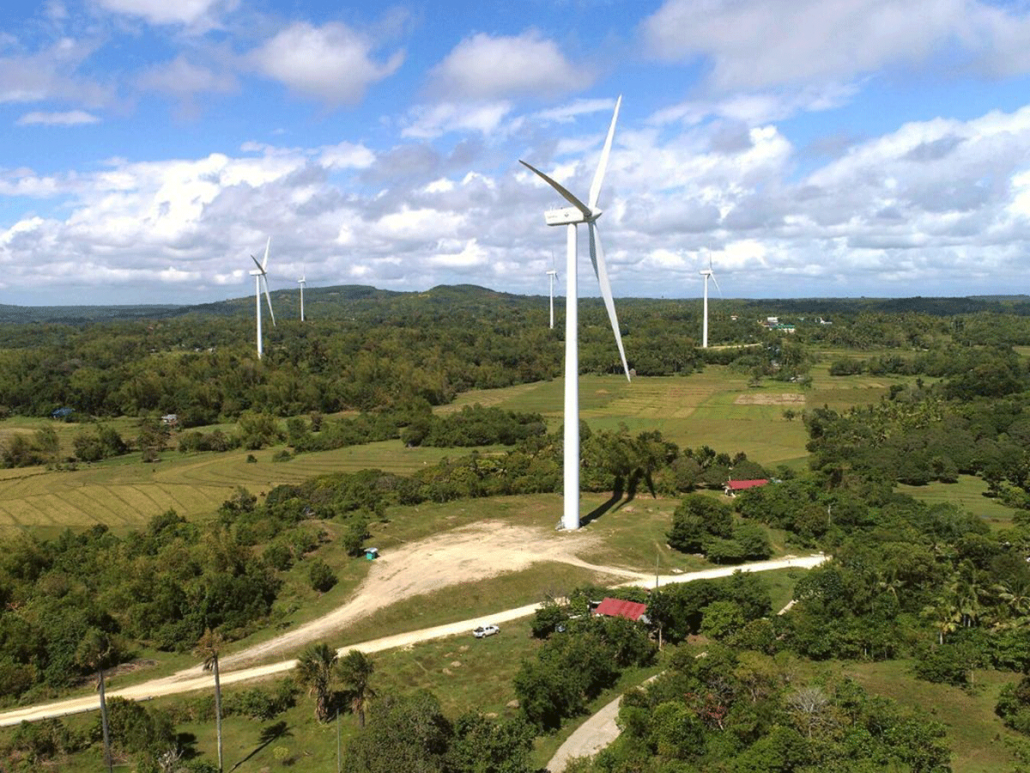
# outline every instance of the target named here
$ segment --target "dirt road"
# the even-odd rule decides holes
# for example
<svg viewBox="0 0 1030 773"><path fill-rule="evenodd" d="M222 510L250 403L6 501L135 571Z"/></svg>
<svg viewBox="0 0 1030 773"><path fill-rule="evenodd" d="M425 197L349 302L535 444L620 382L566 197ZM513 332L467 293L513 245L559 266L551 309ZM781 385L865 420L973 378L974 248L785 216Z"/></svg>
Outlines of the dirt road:
<svg viewBox="0 0 1030 773"><path fill-rule="evenodd" d="M614 566L597 566L580 560L575 553L590 547L597 541L588 531L563 532L486 522L452 530L423 541L395 549L376 562L369 575L349 601L332 612L293 631L221 659L221 684L229 685L283 673L295 668L295 659L247 666L282 651L326 638L369 613L406 598L523 569L538 561L564 562L609 575L613 584L654 587L655 576ZM361 650L370 653L469 632L476 624L500 624L532 614L540 605L534 604L469 620L382 638L343 648ZM127 688L108 690L108 695L140 700L212 688L212 677L202 672L198 666ZM93 695L0 713L0 727L97 709L99 699ZM729 575L738 568L747 571L765 571L793 566L809 568L825 560L822 555L763 562L739 567L725 567L657 578L660 585Z"/></svg>

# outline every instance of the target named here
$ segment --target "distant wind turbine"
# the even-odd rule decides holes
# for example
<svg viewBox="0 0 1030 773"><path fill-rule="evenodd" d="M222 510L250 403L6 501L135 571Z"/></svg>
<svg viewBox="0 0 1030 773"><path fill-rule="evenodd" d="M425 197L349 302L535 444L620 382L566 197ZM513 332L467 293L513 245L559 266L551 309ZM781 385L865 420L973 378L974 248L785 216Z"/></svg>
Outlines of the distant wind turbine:
<svg viewBox="0 0 1030 773"><path fill-rule="evenodd" d="M300 287L300 321L305 321L304 310L304 289L306 282L306 270L302 270L302 277L297 280Z"/></svg>
<svg viewBox="0 0 1030 773"><path fill-rule="evenodd" d="M590 257L611 324L627 379L630 378L596 221L602 213L597 204L608 162L622 96L616 102L613 117L589 193L589 204L585 204L556 181L524 161L519 161L542 179L573 206L545 212L545 223L550 226L567 225L566 311L564 405L564 479L563 528L571 530L579 528L579 459L580 455L578 377L578 288L577 265L577 225L583 223L588 224Z"/></svg>
<svg viewBox="0 0 1030 773"><path fill-rule="evenodd" d="M250 275L255 276L256 306L257 352L258 359L262 357L263 352L261 298L262 284L264 288L264 292L273 326L276 326L269 293L267 279L267 265L269 257L270 237L268 237L263 260L259 262L252 254L251 257L258 269L250 271Z"/></svg>
<svg viewBox="0 0 1030 773"><path fill-rule="evenodd" d="M699 272L704 278L703 332L702 343L703 348L708 348L708 281L710 277L721 294L721 290L715 277L712 267L711 255L709 255L709 268L703 269Z"/></svg>
<svg viewBox="0 0 1030 773"><path fill-rule="evenodd" d="M554 268L554 256L552 251L552 269L546 272L549 278L550 292L550 329L554 329L554 285L558 274Z"/></svg>

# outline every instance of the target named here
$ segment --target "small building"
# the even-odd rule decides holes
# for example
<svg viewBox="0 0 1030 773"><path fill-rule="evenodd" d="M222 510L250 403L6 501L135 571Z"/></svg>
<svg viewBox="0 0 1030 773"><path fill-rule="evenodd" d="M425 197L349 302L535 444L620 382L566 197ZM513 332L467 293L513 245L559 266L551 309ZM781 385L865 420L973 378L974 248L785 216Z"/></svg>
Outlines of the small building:
<svg viewBox="0 0 1030 773"><path fill-rule="evenodd" d="M749 480L731 480L726 483L724 487L724 493L729 496L733 497L741 491L766 485L769 482L768 479L751 479Z"/></svg>
<svg viewBox="0 0 1030 773"><path fill-rule="evenodd" d="M69 407L61 407L51 412L50 417L53 419L66 419L72 415L75 412L73 408Z"/></svg>
<svg viewBox="0 0 1030 773"><path fill-rule="evenodd" d="M177 414L168 414L161 417L161 420L164 425L173 428L177 428L179 423L178 419Z"/></svg>
<svg viewBox="0 0 1030 773"><path fill-rule="evenodd" d="M379 552L377 548L373 547L368 547L364 549L365 558L368 560L376 560L379 556Z"/></svg>
<svg viewBox="0 0 1030 773"><path fill-rule="evenodd" d="M626 618L632 621L649 622L646 613L647 606L644 604L607 597L592 611L596 615L601 615Z"/></svg>

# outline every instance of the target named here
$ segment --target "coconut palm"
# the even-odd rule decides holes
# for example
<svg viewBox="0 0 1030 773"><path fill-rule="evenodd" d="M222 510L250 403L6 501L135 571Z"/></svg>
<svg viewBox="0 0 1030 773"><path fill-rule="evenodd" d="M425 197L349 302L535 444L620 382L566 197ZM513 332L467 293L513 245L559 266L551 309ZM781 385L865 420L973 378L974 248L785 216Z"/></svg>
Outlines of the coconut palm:
<svg viewBox="0 0 1030 773"><path fill-rule="evenodd" d="M376 697L376 692L369 686L369 680L375 669L372 660L359 650L351 650L339 661L338 672L341 680L345 686L352 711L358 715L360 726L365 727L365 708L369 699Z"/></svg>
<svg viewBox="0 0 1030 773"><path fill-rule="evenodd" d="M223 755L222 722L219 662L219 653L223 643L221 635L207 628L194 649L194 655L203 660L203 670L213 672L215 688L215 704L218 765L219 773L223 770Z"/></svg>
<svg viewBox="0 0 1030 773"><path fill-rule="evenodd" d="M105 763L109 772L113 772L113 763L105 689L105 669L114 649L110 638L108 634L92 627L80 642L74 657L80 666L96 672L98 676L97 688L100 702Z"/></svg>
<svg viewBox="0 0 1030 773"><path fill-rule="evenodd" d="M924 608L921 615L933 622L938 634L938 644L944 644L944 635L955 631L961 619L961 613L957 604L951 597L939 598L935 603Z"/></svg>
<svg viewBox="0 0 1030 773"><path fill-rule="evenodd" d="M1008 615L1004 613L1000 616L1009 618L1001 622L998 627L1017 627L1025 623L1030 613L1030 583L1020 579L1016 579L1009 581L1005 581L995 584L992 589L1004 604Z"/></svg>
<svg viewBox="0 0 1030 773"><path fill-rule="evenodd" d="M297 666L297 677L301 684L306 685L316 695L316 716L320 722L326 722L331 717L332 699L332 684L338 659L337 652L325 643L318 643L305 650L299 658Z"/></svg>

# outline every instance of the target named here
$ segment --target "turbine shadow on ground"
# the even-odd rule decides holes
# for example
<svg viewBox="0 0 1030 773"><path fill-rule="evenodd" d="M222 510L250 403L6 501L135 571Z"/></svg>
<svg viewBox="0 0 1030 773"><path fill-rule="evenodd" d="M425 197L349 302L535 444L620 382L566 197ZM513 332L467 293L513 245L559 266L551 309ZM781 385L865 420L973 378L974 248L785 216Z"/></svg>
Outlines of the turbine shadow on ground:
<svg viewBox="0 0 1030 773"><path fill-rule="evenodd" d="M586 515L581 520L581 527L588 525L602 516L609 512L616 512L634 500L635 496L635 492L631 489L625 496L621 486L613 492L611 497Z"/></svg>
<svg viewBox="0 0 1030 773"><path fill-rule="evenodd" d="M266 727L261 730L259 740L262 742L256 747L245 757L230 768L230 773L238 768L251 759L276 740L286 737L292 737L293 734L285 721L279 721L272 725Z"/></svg>

